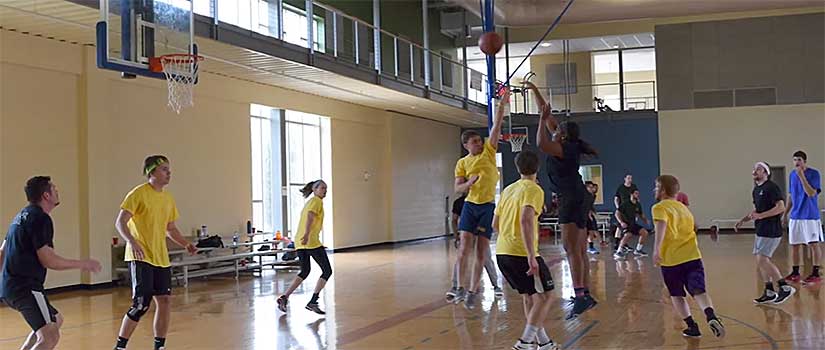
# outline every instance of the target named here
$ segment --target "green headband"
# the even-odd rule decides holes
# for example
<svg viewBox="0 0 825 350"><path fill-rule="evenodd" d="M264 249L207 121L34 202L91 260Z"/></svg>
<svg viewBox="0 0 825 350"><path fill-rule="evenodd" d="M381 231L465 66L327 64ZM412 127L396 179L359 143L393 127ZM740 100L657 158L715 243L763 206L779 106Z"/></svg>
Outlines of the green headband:
<svg viewBox="0 0 825 350"><path fill-rule="evenodd" d="M168 159L164 158L157 158L154 162L147 165L144 169L144 176L147 176L153 172L160 165L168 162Z"/></svg>

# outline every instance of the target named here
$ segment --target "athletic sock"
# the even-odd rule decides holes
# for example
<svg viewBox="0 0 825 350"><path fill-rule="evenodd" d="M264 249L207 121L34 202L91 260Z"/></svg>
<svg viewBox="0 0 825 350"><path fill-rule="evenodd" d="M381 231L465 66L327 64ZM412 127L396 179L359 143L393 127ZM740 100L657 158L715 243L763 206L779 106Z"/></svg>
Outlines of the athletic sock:
<svg viewBox="0 0 825 350"><path fill-rule="evenodd" d="M165 347L165 342L166 338L155 337L154 340L154 348L155 350L159 350Z"/></svg>
<svg viewBox="0 0 825 350"><path fill-rule="evenodd" d="M798 275L800 274L799 271L800 266L799 265L795 265L791 268L793 269L791 274L794 275Z"/></svg>
<svg viewBox="0 0 825 350"><path fill-rule="evenodd" d="M527 324L520 339L525 342L532 342L533 339L535 339L538 331L538 327L537 327Z"/></svg>
<svg viewBox="0 0 825 350"><path fill-rule="evenodd" d="M538 344L546 344L550 342L551 340L549 336L547 334L545 328L541 327L538 331L536 337L537 342L538 340Z"/></svg>
<svg viewBox="0 0 825 350"><path fill-rule="evenodd" d="M309 304L317 304L319 298L319 294L318 293L314 293L312 296L311 301L310 299Z"/></svg>
<svg viewBox="0 0 825 350"><path fill-rule="evenodd" d="M715 314L714 309L711 307L709 307L704 309L704 312L708 321L712 320L717 318Z"/></svg>
<svg viewBox="0 0 825 350"><path fill-rule="evenodd" d="M594 244L594 242L589 242L588 244L590 249L595 249Z"/></svg>
<svg viewBox="0 0 825 350"><path fill-rule="evenodd" d="M768 291L775 291L772 282L766 282L765 285L765 290Z"/></svg>
<svg viewBox="0 0 825 350"><path fill-rule="evenodd" d="M693 316L688 316L687 318L683 319L686 324L688 328L698 327L697 323L696 323L692 317Z"/></svg>
<svg viewBox="0 0 825 350"><path fill-rule="evenodd" d="M117 339L116 348L119 349L126 349L129 339L121 337L118 337Z"/></svg>
<svg viewBox="0 0 825 350"><path fill-rule="evenodd" d="M576 297L580 297L584 295L584 288L574 288L574 292Z"/></svg>
<svg viewBox="0 0 825 350"><path fill-rule="evenodd" d="M583 295L585 296L589 296L590 294L589 288L583 288Z"/></svg>
<svg viewBox="0 0 825 350"><path fill-rule="evenodd" d="M643 245L641 243L637 243L636 248L637 251L639 251L643 249Z"/></svg>
<svg viewBox="0 0 825 350"><path fill-rule="evenodd" d="M813 269L812 274L814 276L820 276L820 271L819 273L820 266L818 265L813 265Z"/></svg>

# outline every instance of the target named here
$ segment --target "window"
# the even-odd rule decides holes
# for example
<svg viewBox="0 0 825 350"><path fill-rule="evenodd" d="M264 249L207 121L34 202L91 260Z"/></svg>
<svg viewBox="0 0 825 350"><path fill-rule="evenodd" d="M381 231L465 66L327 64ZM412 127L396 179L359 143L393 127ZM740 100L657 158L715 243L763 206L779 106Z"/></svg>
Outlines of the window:
<svg viewBox="0 0 825 350"><path fill-rule="evenodd" d="M603 189L602 169L602 165L584 165L579 167L579 173L581 174L583 181L591 181L596 184L597 184L599 188L596 194L596 199L594 204L604 204Z"/></svg>
<svg viewBox="0 0 825 350"><path fill-rule="evenodd" d="M307 47L307 24L305 12L306 11L284 4L282 17L284 22L283 29L284 29L282 39L287 42L305 47ZM325 38L324 19L318 16L314 16L313 23L314 50L321 51L325 50Z"/></svg>
<svg viewBox="0 0 825 350"><path fill-rule="evenodd" d="M265 106L252 104L250 110L250 125L252 172L252 220L254 228L268 232L273 232L282 228L282 220L281 179L281 161L280 140L280 110Z"/></svg>
<svg viewBox="0 0 825 350"><path fill-rule="evenodd" d="M285 127L287 168L287 202L290 236L294 237L298 230L301 212L306 201L299 191L304 186L311 181L322 179L328 184L328 195L332 194L330 174L329 129L329 119L316 115L294 111L285 111L286 129ZM331 214L325 216L324 227L322 234L322 240L327 247L331 247L331 225L332 213L330 196L324 200L325 212Z"/></svg>

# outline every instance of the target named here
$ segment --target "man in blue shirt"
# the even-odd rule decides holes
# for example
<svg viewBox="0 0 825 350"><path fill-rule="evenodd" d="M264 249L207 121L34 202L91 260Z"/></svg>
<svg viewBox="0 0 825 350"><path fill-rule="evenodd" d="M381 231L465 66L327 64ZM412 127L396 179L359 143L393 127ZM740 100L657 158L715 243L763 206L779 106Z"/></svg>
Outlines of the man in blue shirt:
<svg viewBox="0 0 825 350"><path fill-rule="evenodd" d="M797 283L800 279L799 267L800 263L800 251L803 244L810 247L812 258L812 272L803 282L808 283L818 283L821 279L819 270L822 251L819 243L824 241L821 219L817 199L822 190L820 172L807 166L807 154L802 151L798 151L793 154L794 170L789 177L789 188L788 205L785 211L785 217L789 219L789 241L792 247L793 270L785 279Z"/></svg>

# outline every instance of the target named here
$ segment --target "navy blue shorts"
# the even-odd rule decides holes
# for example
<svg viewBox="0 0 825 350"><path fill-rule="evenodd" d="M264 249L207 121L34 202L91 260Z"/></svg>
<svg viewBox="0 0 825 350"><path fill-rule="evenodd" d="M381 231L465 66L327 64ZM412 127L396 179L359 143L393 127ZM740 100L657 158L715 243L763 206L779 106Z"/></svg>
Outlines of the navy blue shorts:
<svg viewBox="0 0 825 350"><path fill-rule="evenodd" d="M465 202L461 212L458 229L462 231L471 233L475 235L487 238L488 240L492 238L492 224L495 207L494 203L477 204L469 202Z"/></svg>
<svg viewBox="0 0 825 350"><path fill-rule="evenodd" d="M673 266L662 266L661 268L663 279L671 297L686 297L685 290L692 296L705 293L706 292L705 277L703 265L701 259L697 259Z"/></svg>

